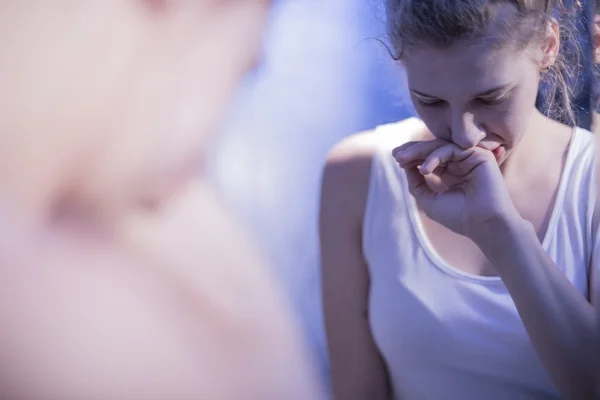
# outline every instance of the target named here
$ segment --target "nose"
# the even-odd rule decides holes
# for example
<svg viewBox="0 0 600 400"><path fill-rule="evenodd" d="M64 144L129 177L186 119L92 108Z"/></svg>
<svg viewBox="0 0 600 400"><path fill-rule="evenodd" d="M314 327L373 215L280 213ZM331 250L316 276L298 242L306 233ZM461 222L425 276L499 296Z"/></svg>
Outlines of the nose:
<svg viewBox="0 0 600 400"><path fill-rule="evenodd" d="M474 147L485 137L485 133L476 123L472 113L462 113L454 116L452 119L452 124L451 128L452 134L452 140L455 144L464 149L468 149Z"/></svg>

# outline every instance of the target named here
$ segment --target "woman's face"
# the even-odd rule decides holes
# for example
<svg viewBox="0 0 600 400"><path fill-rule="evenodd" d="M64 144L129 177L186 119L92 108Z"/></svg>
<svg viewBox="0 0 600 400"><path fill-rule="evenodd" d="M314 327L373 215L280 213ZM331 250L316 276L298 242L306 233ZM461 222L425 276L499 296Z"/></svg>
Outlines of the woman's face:
<svg viewBox="0 0 600 400"><path fill-rule="evenodd" d="M530 119L534 111L539 82L539 66L526 52L518 52L507 49L493 49L480 46L470 46L464 45L442 50L430 46L406 53L405 64L411 98L417 112L435 137L450 141L463 148L478 146L493 151L499 163L503 163L520 141L527 130Z"/></svg>
<svg viewBox="0 0 600 400"><path fill-rule="evenodd" d="M12 133L0 138L0 144L9 148L16 161L27 159L43 166L46 160L62 158L74 176L80 174L90 197L119 192L130 201L148 203L159 202L196 174L208 138L217 128L222 113L239 80L257 60L262 30L268 8L269 0L84 0L77 2L58 0L50 2L6 1L0 7L0 46L3 50L0 66L0 109L4 110L2 131Z"/></svg>

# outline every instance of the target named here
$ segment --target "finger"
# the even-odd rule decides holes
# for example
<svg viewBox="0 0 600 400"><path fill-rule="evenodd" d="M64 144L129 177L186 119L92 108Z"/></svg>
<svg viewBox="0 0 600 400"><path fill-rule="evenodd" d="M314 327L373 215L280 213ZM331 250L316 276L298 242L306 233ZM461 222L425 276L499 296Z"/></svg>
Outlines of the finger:
<svg viewBox="0 0 600 400"><path fill-rule="evenodd" d="M394 150L393 154L395 159L402 167L413 163L416 161L423 161L430 154L437 149L449 143L439 139L434 140L419 142L411 142L410 145L404 146L404 145Z"/></svg>
<svg viewBox="0 0 600 400"><path fill-rule="evenodd" d="M498 169L495 157L491 151L479 148L473 148L468 150L464 150L463 157L467 156L461 160L459 157L455 157L452 161L461 161L459 162L450 162L448 165L448 172L454 175L454 176L466 178L476 170L480 166L484 164L488 165L493 169Z"/></svg>
<svg viewBox="0 0 600 400"><path fill-rule="evenodd" d="M399 148L394 149L393 154L397 161L402 164L406 164L418 160L424 160L431 152L447 143L437 139L433 140L416 142L410 142L398 147Z"/></svg>
<svg viewBox="0 0 600 400"><path fill-rule="evenodd" d="M405 151L409 148L418 145L428 144L436 142L441 142L448 143L440 139L433 139L433 140L411 141L394 148L392 151L392 156L395 156L394 157L398 154Z"/></svg>
<svg viewBox="0 0 600 400"><path fill-rule="evenodd" d="M460 162L465 160L468 156L468 152L453 144L447 144L447 145L437 148L426 157L421 166L420 171L423 175L431 174L435 169L450 162Z"/></svg>
<svg viewBox="0 0 600 400"><path fill-rule="evenodd" d="M424 209L428 209L429 205L432 203L435 198L436 194L428 185L424 177L416 167L411 168L407 168L405 169L409 190L411 194L415 199Z"/></svg>
<svg viewBox="0 0 600 400"><path fill-rule="evenodd" d="M441 185L445 188L444 191L454 190L460 187L467 179L463 176L459 176L455 175L446 168L437 168L432 175L428 175L428 180L433 180L432 176L433 177L437 177ZM443 172L439 173L437 172L443 169ZM450 166L453 164L449 164Z"/></svg>
<svg viewBox="0 0 600 400"><path fill-rule="evenodd" d="M410 141L412 142L407 142L397 147L392 150L392 155L395 159L398 153L402 152L408 148L419 143L421 143L417 141Z"/></svg>

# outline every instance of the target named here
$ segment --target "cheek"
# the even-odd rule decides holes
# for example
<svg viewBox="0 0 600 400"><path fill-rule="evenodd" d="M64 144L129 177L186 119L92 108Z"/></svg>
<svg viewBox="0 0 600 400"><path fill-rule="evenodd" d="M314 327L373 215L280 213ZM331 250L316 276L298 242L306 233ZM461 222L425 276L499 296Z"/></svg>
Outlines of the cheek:
<svg viewBox="0 0 600 400"><path fill-rule="evenodd" d="M435 115L428 115L424 114L419 116L423 121L428 129L435 138L451 141L451 131L449 128L449 126L443 118L436 118Z"/></svg>
<svg viewBox="0 0 600 400"><path fill-rule="evenodd" d="M484 126L488 134L492 134L499 137L508 144L512 145L518 142L526 130L529 117L531 113L526 109L513 102L486 112L482 120Z"/></svg>
<svg viewBox="0 0 600 400"><path fill-rule="evenodd" d="M424 107L413 101L415 110L418 116L425 124L434 137L441 139L450 140L451 138L451 132L449 128L449 123L447 113L447 107Z"/></svg>
<svg viewBox="0 0 600 400"><path fill-rule="evenodd" d="M513 143L517 142L527 129L530 120L535 108L535 103L537 95L537 90L534 84L526 84L528 83L517 86L507 100L501 104L487 109L482 109L482 122L484 122L487 128L507 141Z"/></svg>

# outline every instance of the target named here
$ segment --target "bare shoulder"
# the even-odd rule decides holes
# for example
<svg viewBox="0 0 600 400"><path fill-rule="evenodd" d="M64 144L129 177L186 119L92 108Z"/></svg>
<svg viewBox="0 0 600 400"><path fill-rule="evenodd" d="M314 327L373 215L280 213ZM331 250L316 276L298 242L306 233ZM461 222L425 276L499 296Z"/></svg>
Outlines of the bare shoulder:
<svg viewBox="0 0 600 400"><path fill-rule="evenodd" d="M421 120L414 118L409 118L401 121L381 126L377 129L360 132L345 138L336 144L329 153L326 162L322 182L322 201L335 201L352 208L353 212L362 212L366 202L373 157L377 150L389 150L390 156L392 149L409 141L427 140L431 135Z"/></svg>
<svg viewBox="0 0 600 400"><path fill-rule="evenodd" d="M355 217L355 221L362 217L362 213L366 204L373 156L376 148L376 133L372 130L358 133L345 138L336 144L330 151L327 157L322 177L321 188L321 217L335 213L343 220L348 215Z"/></svg>
<svg viewBox="0 0 600 400"><path fill-rule="evenodd" d="M330 152L327 159L326 166L331 168L343 166L346 169L357 169L364 173L365 164L369 164L376 147L386 148L390 150L407 142L412 141L419 141L431 139L433 137L422 121L416 118L410 118L380 126L375 129L363 131L344 138L335 145Z"/></svg>
<svg viewBox="0 0 600 400"><path fill-rule="evenodd" d="M325 174L335 174L337 178L344 178L345 181L350 181L363 180L368 177L372 157L376 147L376 134L374 130L369 130L354 134L343 139L337 143L330 151L326 159L325 170Z"/></svg>

